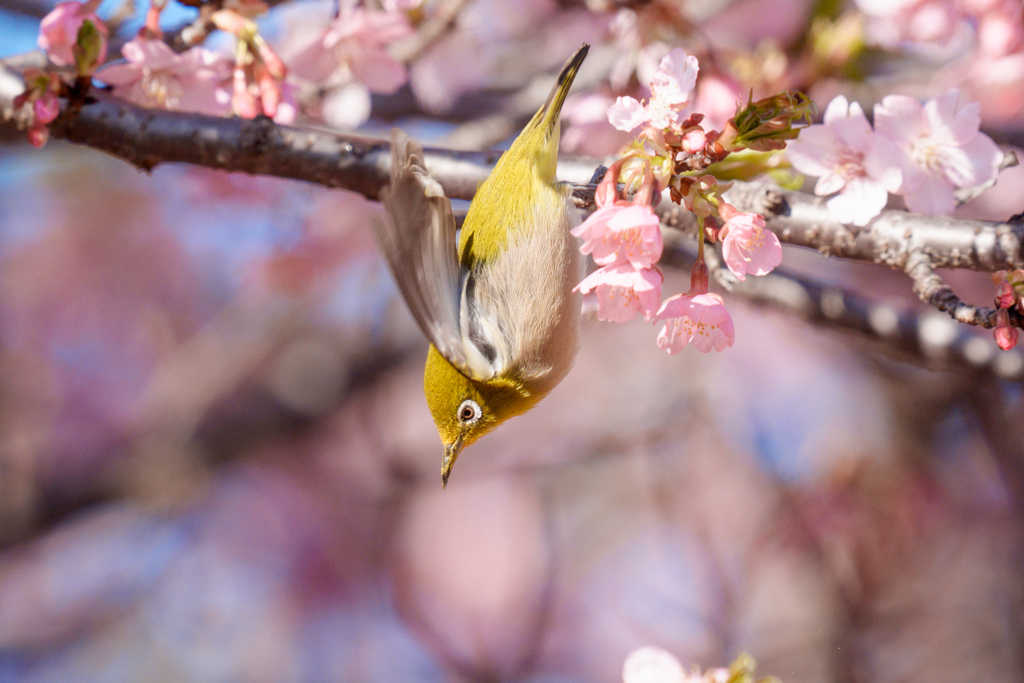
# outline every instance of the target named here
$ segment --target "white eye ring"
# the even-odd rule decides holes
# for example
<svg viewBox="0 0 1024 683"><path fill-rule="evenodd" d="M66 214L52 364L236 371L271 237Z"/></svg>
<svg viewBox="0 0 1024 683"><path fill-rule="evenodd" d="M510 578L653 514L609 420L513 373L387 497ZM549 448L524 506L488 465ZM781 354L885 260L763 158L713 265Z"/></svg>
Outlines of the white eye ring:
<svg viewBox="0 0 1024 683"><path fill-rule="evenodd" d="M463 424L472 424L479 420L482 414L480 406L474 400L468 399L461 403L458 409L458 420Z"/></svg>

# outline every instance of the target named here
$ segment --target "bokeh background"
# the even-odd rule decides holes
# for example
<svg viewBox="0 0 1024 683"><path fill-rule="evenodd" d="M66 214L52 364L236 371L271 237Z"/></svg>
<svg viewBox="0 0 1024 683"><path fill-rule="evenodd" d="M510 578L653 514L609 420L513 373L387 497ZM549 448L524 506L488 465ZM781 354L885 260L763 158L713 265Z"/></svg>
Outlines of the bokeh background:
<svg viewBox="0 0 1024 683"><path fill-rule="evenodd" d="M1019 384L1000 379L991 334L977 333L977 367L894 353L880 340L809 324L795 316L729 297L738 341L727 353L666 355L655 347L656 328L639 320L618 326L587 319L573 373L537 408L486 437L462 456L446 491L440 485L441 448L421 391L426 347L373 244L369 223L379 206L356 196L299 183L168 165L148 175L97 152L52 141L40 152L11 135L0 139L0 681L222 681L287 682L508 681L546 683L617 681L629 651L658 644L689 665L722 666L744 651L785 682L1018 681L1022 676L1024 408ZM928 96L956 84L983 104L986 129L1008 148L1024 135L1024 44L985 25L987 5L1020 9L1020 3L892 2L906 17L871 15L872 7L800 0L630 3L630 8L548 0L475 0L450 33L412 65L410 84L394 96L376 97L364 133L399 124L436 145L501 146L518 127L531 78L556 66L584 38L597 46L588 97L572 100L565 135L570 151L601 156L622 142L600 119L610 93L638 86L649 48L671 12L699 45L708 110L751 85L765 92L800 85L823 107L839 91L868 105L890 91ZM791 250L786 260L823 282L841 285L908 315L922 314L903 275ZM0 3L0 55L32 49L43 5ZM1014 168L962 214L1001 220L1023 209L1024 173ZM302 4L270 12L266 31L282 44L325 4ZM987 275L949 274L966 300L985 305L992 292ZM684 272L666 272L666 292L684 290ZM835 19L829 35L813 21L823 10ZM163 18L171 25L190 15L177 7Z"/></svg>

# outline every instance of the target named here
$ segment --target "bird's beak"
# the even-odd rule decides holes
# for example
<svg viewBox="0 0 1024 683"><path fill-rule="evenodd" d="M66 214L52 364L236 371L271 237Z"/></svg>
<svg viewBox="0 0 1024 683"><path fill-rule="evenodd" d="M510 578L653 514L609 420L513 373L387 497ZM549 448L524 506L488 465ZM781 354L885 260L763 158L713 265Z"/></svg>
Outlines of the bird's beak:
<svg viewBox="0 0 1024 683"><path fill-rule="evenodd" d="M463 440L460 436L454 443L445 445L443 462L442 467L442 480L443 488L446 488L447 483L451 470L463 447Z"/></svg>

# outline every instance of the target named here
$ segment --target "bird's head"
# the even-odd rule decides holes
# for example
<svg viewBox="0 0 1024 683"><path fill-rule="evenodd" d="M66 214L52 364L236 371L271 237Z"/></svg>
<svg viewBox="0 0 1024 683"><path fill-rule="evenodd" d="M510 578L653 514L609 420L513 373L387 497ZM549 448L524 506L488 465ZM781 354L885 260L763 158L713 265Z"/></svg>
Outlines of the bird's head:
<svg viewBox="0 0 1024 683"><path fill-rule="evenodd" d="M462 449L508 419L525 412L535 405L543 395L529 390L513 379L497 377L484 383L472 380L461 373L431 345L429 349L424 376L425 395L444 448L442 468L442 482L445 487L452 468Z"/></svg>

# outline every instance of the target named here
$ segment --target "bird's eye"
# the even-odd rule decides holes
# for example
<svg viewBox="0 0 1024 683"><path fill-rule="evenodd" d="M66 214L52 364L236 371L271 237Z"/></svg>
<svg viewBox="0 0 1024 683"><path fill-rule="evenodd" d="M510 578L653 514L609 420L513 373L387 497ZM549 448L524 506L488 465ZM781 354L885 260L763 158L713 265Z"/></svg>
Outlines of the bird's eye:
<svg viewBox="0 0 1024 683"><path fill-rule="evenodd" d="M458 413L459 420L464 424L471 424L477 421L481 416L482 412L480 406L473 400L467 399L459 406Z"/></svg>

